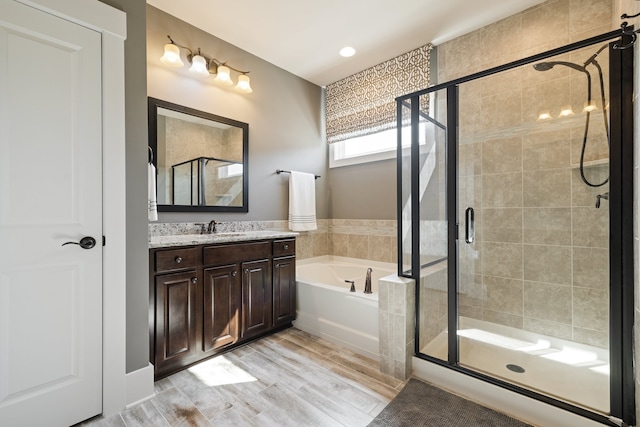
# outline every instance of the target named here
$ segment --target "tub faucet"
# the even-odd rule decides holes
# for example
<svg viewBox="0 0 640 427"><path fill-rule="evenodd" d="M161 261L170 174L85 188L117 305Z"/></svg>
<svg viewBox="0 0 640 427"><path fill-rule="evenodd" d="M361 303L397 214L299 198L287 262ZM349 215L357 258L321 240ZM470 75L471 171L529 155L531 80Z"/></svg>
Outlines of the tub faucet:
<svg viewBox="0 0 640 427"><path fill-rule="evenodd" d="M371 276L372 270L373 269L369 268L367 270L365 282L365 286L364 293L366 294L370 294L372 293L371 286Z"/></svg>
<svg viewBox="0 0 640 427"><path fill-rule="evenodd" d="M351 280L345 280L346 283L350 283L351 287L350 285L350 292L356 292L355 286L355 282Z"/></svg>

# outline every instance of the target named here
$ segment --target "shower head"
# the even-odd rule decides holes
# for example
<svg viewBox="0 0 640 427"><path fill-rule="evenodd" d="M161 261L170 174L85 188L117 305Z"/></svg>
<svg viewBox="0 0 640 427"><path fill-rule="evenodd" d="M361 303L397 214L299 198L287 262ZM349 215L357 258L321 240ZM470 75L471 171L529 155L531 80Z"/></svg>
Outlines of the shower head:
<svg viewBox="0 0 640 427"><path fill-rule="evenodd" d="M537 63L533 65L534 69L538 71L547 71L551 69L556 65L561 65L583 72L589 74L585 67L580 65L569 62L561 61L552 61L550 62L543 62Z"/></svg>

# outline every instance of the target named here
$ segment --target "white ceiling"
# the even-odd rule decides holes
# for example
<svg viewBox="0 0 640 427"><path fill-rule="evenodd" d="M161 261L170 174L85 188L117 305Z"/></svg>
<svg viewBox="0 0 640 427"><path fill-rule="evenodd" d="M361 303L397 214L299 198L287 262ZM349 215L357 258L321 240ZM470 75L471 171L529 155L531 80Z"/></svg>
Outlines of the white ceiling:
<svg viewBox="0 0 640 427"><path fill-rule="evenodd" d="M147 0L147 3L160 9L271 63L318 85L323 86L430 42L436 45L538 4L544 0L269 0L179 0ZM358 51L351 59L339 56L338 51L348 44Z"/></svg>

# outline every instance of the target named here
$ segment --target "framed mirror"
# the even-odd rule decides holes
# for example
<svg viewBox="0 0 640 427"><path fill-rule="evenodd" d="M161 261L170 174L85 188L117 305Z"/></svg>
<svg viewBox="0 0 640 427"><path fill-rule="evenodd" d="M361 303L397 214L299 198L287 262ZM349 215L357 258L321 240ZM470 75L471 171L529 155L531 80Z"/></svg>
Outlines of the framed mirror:
<svg viewBox="0 0 640 427"><path fill-rule="evenodd" d="M157 203L159 212L248 212L248 124L234 120L149 97L148 102L148 114L150 159L156 167Z"/></svg>

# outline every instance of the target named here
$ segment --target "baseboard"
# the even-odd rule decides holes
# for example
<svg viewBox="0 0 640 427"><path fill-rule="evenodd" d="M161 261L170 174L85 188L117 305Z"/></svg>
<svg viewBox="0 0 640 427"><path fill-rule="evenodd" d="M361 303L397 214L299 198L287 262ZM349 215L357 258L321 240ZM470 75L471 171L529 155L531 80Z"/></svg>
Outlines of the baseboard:
<svg viewBox="0 0 640 427"><path fill-rule="evenodd" d="M146 367L126 374L126 404L128 408L136 404L153 397L154 395L154 366L150 364Z"/></svg>
<svg viewBox="0 0 640 427"><path fill-rule="evenodd" d="M535 426L556 427L574 426L589 427L602 427L603 424L572 413L486 382L421 359L414 357L412 361L414 375L446 390Z"/></svg>

